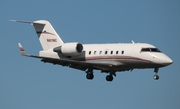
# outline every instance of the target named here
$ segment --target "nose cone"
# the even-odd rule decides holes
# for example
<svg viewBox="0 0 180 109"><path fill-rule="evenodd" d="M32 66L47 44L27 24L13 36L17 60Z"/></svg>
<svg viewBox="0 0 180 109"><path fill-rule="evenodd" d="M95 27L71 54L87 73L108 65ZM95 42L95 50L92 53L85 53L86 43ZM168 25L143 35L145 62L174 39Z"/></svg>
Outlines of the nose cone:
<svg viewBox="0 0 180 109"><path fill-rule="evenodd" d="M167 56L164 60L164 64L167 65L169 65L173 63L173 60L168 57Z"/></svg>
<svg viewBox="0 0 180 109"><path fill-rule="evenodd" d="M155 60L155 64L156 63L163 67L166 66L167 66L173 63L172 59L171 59L166 55L162 53L156 53L152 54L152 55Z"/></svg>
<svg viewBox="0 0 180 109"><path fill-rule="evenodd" d="M164 65L162 66L167 66L173 63L172 59L170 59L167 55L163 54L160 56L159 57L160 64Z"/></svg>

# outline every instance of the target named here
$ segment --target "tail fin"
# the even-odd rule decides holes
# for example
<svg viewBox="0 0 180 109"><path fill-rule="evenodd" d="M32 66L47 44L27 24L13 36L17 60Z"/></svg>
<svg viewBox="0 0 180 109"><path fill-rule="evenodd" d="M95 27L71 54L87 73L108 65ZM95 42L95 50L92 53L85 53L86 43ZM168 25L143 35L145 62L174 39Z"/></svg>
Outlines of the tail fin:
<svg viewBox="0 0 180 109"><path fill-rule="evenodd" d="M33 22L33 25L39 38L41 44L44 50L52 48L59 46L63 44L63 42L60 38L59 36L54 29L50 23L50 22L43 20L40 20Z"/></svg>
<svg viewBox="0 0 180 109"><path fill-rule="evenodd" d="M38 36L38 37L43 49L45 50L59 46L63 44L63 42L52 26L49 21L43 20L38 20L33 22L29 22L23 21L12 20L12 21L24 23L29 23L33 25L35 29Z"/></svg>

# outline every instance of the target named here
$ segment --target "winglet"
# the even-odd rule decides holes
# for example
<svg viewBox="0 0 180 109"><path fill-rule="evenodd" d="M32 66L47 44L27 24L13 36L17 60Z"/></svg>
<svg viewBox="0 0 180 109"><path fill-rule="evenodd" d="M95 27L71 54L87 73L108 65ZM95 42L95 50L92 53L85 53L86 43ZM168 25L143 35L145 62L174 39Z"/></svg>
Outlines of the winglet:
<svg viewBox="0 0 180 109"><path fill-rule="evenodd" d="M26 53L22 45L20 44L22 43L18 43L19 48L22 56L23 54L25 57Z"/></svg>

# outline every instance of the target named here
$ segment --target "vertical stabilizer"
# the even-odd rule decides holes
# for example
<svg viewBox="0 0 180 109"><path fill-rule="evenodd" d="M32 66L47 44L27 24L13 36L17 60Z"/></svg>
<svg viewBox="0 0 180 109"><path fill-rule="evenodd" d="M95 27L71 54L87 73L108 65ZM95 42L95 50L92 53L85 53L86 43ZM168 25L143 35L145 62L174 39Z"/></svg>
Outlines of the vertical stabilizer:
<svg viewBox="0 0 180 109"><path fill-rule="evenodd" d="M52 26L49 21L43 20L39 20L32 22L26 21L14 20L10 20L10 21L23 23L27 23L33 25L35 29L38 36L38 37L43 49L46 50L48 49L57 47L62 45L63 43L63 42Z"/></svg>
<svg viewBox="0 0 180 109"><path fill-rule="evenodd" d="M45 50L59 46L63 44L63 42L52 26L53 25L49 24L51 23L45 20L37 20L39 21L34 21L32 24L34 27L38 36L38 37L43 49Z"/></svg>

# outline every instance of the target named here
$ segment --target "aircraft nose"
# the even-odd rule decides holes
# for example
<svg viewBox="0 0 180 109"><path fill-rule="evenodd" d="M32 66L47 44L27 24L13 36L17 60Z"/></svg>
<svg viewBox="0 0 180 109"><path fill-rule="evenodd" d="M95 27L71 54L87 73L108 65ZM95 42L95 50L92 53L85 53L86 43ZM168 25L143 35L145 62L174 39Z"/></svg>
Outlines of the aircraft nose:
<svg viewBox="0 0 180 109"><path fill-rule="evenodd" d="M167 66L173 63L173 60L172 59L165 55L164 58L161 58L162 64L166 66Z"/></svg>
<svg viewBox="0 0 180 109"><path fill-rule="evenodd" d="M168 57L164 60L165 62L165 64L169 65L173 63L173 60Z"/></svg>
<svg viewBox="0 0 180 109"><path fill-rule="evenodd" d="M173 60L166 55L162 53L160 54L153 55L154 58L158 60L156 60L157 63L162 65L163 66L167 66L173 63Z"/></svg>

